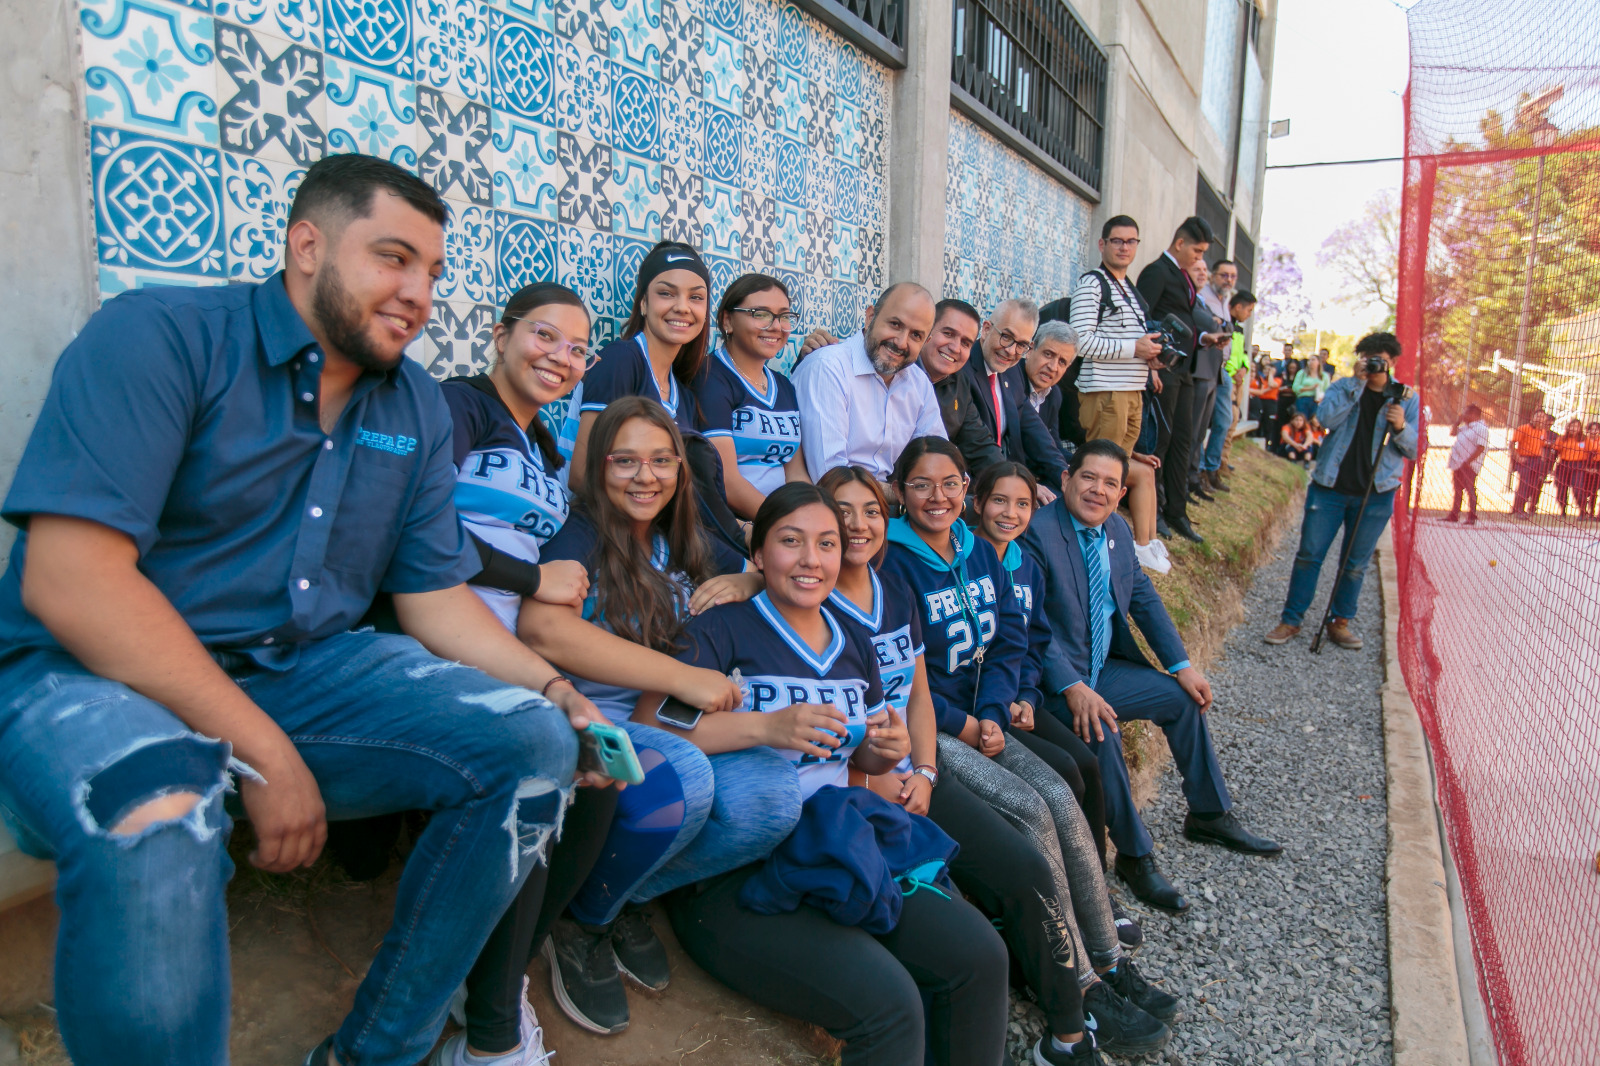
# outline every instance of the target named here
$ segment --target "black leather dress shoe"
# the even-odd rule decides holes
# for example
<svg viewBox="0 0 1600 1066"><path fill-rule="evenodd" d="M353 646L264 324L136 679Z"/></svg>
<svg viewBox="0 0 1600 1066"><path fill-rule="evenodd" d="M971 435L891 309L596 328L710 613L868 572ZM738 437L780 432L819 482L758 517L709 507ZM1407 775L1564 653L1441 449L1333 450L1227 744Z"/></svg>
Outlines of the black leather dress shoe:
<svg viewBox="0 0 1600 1066"><path fill-rule="evenodd" d="M1187 517L1177 516L1166 519L1171 531L1195 543L1204 543L1205 538L1194 529Z"/></svg>
<svg viewBox="0 0 1600 1066"><path fill-rule="evenodd" d="M1189 491L1192 499L1197 498L1206 502L1215 502L1215 496L1211 495L1202 484L1197 483L1191 486Z"/></svg>
<svg viewBox="0 0 1600 1066"><path fill-rule="evenodd" d="M1189 903L1158 869L1152 855L1133 857L1118 855L1115 861L1115 871L1138 899L1150 905L1166 910L1180 913L1189 909Z"/></svg>
<svg viewBox="0 0 1600 1066"><path fill-rule="evenodd" d="M1170 539L1171 535L1171 531L1166 522L1163 516L1158 515L1157 519L1156 528L1157 534L1164 539Z"/></svg>
<svg viewBox="0 0 1600 1066"><path fill-rule="evenodd" d="M1215 819L1203 820L1190 813L1185 817L1184 834L1190 841L1217 844L1242 853L1260 855L1277 855L1283 850L1278 842L1255 835L1244 828L1230 811Z"/></svg>

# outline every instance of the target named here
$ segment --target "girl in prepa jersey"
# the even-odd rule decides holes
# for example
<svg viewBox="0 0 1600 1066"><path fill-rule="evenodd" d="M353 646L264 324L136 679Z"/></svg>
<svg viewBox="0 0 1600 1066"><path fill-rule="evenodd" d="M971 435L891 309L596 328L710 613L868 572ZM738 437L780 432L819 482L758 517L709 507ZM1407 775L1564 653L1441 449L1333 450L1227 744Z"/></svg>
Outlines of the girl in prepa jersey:
<svg viewBox="0 0 1600 1066"><path fill-rule="evenodd" d="M740 702L739 688L724 674L679 661L683 625L690 613L725 600L748 597L760 588L759 574L743 575L744 558L703 533L693 486L684 468L684 440L669 413L653 400L629 395L612 402L593 422L573 513L543 549L543 560L576 560L590 579L589 593L579 607L525 600L518 632L576 684L611 721L628 731L646 774L645 782L623 790L599 859L570 905L571 920L557 923L544 947L558 1004L579 1025L599 1034L620 1033L630 1018L622 974L651 989L664 989L670 978L665 951L637 905L680 885L730 869L768 852L789 833L799 815L800 797L792 778L770 772L784 763L764 748L708 757L692 744L648 721L628 720L642 692L671 694L714 719ZM762 816L730 816L730 805Z"/></svg>
<svg viewBox="0 0 1600 1066"><path fill-rule="evenodd" d="M1105 865L1105 817L1098 762L1091 750L1070 729L1050 714L1040 713L1050 699L1040 689L1043 664L1053 635L1037 597L1043 594L1043 574L1037 563L1022 550L1018 541L1031 522L1037 503L1037 482L1031 471L1021 464L1004 460L985 469L974 484L975 533L994 548L1011 580L1013 591L1027 623L1028 649L1019 674L1019 694L1011 709L1011 739L1024 744L1049 764L1072 788L1093 834L1102 869ZM1118 927L1123 943L1132 949L1143 942L1135 922L1118 915Z"/></svg>
<svg viewBox="0 0 1600 1066"><path fill-rule="evenodd" d="M848 624L860 626L872 639L889 704L904 714L911 737L910 764L868 779L870 788L915 812L926 814L961 846L951 865L951 875L965 894L997 923L1047 1019L1050 1030L1035 1050L1035 1063L1100 1063L1095 1033L1087 1032L1079 973L1092 973L1070 933L1071 901L1060 894L1050 865L1029 838L953 776L942 774L932 751L937 750L932 700L928 689L918 599L898 577L875 570L886 545L888 507L882 490L869 471L855 466L835 468L823 476L818 485L835 497L847 538L838 583L827 604Z"/></svg>
<svg viewBox="0 0 1600 1066"><path fill-rule="evenodd" d="M745 274L730 284L719 305L716 323L724 341L706 361L693 386L705 435L721 453L728 501L735 514L745 519L752 518L767 494L788 481L809 481L805 466L796 393L788 378L772 368L771 361L782 353L799 318L791 309L789 292L780 279L762 274Z"/></svg>
<svg viewBox="0 0 1600 1066"><path fill-rule="evenodd" d="M1085 943L1092 969L1079 974L1087 1007L1100 1023L1102 1043L1122 1054L1143 1054L1163 1046L1171 1033L1149 1010L1175 1017L1176 1001L1146 983L1122 955L1109 899L1088 826L1068 784L1023 743L1008 743L1012 704L1016 702L1027 648L1026 622L1008 574L991 544L974 535L959 517L969 484L960 450L944 438L922 437L911 440L897 462L893 477L906 513L890 523L883 570L900 576L912 590L921 611L928 675L940 731L939 746L942 767L1024 832L1053 866L1059 897L1073 905L1062 918L1078 952ZM1112 980L1095 981L1095 970Z"/></svg>
<svg viewBox="0 0 1600 1066"><path fill-rule="evenodd" d="M630 396L644 396L658 402L684 432L696 432L699 426L688 390L706 360L709 333L710 272L698 253L687 244L665 241L658 243L640 264L631 312L620 338L601 349L599 364L572 399L562 431L561 450L571 462L571 480L580 481L585 471L588 436L599 413L615 400Z"/></svg>
<svg viewBox="0 0 1600 1066"><path fill-rule="evenodd" d="M668 910L679 940L692 958L720 981L762 1004L821 1026L843 1041L842 1066L923 1066L926 1055L941 1066L1000 1063L1006 1028L1005 950L988 922L957 893L922 887L905 893L897 924L882 934L836 921L806 901L787 913L759 913L740 904L741 892L760 874L753 864L668 897ZM708 716L686 736L709 752L770 744L789 759L812 814L819 804L849 800L848 774L885 774L911 749L899 718L887 710L871 636L826 607L843 555L842 523L830 497L811 484L789 483L770 494L756 514L751 541L755 565L763 571L766 591L751 601L715 608L691 621L686 632L685 660L718 671L740 671L748 691L740 713ZM858 848L878 847L880 837L849 837ZM924 1021L924 996L932 1009Z"/></svg>

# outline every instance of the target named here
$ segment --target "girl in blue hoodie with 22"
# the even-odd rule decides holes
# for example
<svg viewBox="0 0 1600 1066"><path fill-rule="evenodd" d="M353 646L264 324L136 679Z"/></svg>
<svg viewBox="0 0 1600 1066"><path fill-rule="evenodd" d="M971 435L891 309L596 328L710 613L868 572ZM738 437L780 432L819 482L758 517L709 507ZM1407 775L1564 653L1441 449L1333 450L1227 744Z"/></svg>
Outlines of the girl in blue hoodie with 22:
<svg viewBox="0 0 1600 1066"><path fill-rule="evenodd" d="M959 517L969 484L964 461L955 444L931 435L910 440L896 464L893 479L907 513L889 524L889 547L881 569L899 576L919 598L926 667L940 731L938 745L942 768L1026 833L1051 865L1060 898L1072 900L1073 915L1062 916L1075 953L1093 963L1077 974L1090 1012L1116 1025L1124 1040L1107 1043L1123 1054L1143 1054L1163 1046L1171 1034L1165 1025L1096 977L1096 971L1112 975L1123 961L1105 884L1084 816L1066 782L1027 746L1007 739L1028 647L1026 622L1011 579L991 544L973 534ZM1120 978L1143 996L1149 989L1128 965Z"/></svg>

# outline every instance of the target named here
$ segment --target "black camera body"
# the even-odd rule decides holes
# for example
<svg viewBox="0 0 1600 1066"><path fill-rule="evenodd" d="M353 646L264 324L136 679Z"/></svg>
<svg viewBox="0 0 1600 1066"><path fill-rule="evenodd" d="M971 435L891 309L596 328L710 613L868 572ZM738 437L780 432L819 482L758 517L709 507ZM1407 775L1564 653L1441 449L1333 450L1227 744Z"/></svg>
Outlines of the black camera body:
<svg viewBox="0 0 1600 1066"><path fill-rule="evenodd" d="M1386 402L1401 403L1410 393L1409 388L1391 377L1383 389L1383 397Z"/></svg>
<svg viewBox="0 0 1600 1066"><path fill-rule="evenodd" d="M1169 313L1159 320L1146 321L1146 332L1160 335L1161 350L1155 363L1162 369L1170 368L1188 354L1187 350L1193 339L1193 329L1174 313Z"/></svg>
<svg viewBox="0 0 1600 1066"><path fill-rule="evenodd" d="M1389 371L1389 365L1387 360L1380 356L1369 357L1365 362L1364 367L1366 375L1382 373L1387 374Z"/></svg>

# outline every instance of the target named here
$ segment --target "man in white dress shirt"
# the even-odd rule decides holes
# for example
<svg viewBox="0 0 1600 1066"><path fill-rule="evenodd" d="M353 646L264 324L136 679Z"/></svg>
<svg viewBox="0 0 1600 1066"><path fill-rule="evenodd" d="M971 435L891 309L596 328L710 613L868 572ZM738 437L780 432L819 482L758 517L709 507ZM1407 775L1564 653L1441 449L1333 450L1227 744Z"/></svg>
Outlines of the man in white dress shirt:
<svg viewBox="0 0 1600 1066"><path fill-rule="evenodd" d="M927 289L911 281L889 286L867 312L862 330L840 341L828 343L805 355L790 375L797 394L808 472L814 481L838 465L860 465L886 484L898 455L912 438L927 435L946 436L934 387L917 361L935 320L935 301Z"/></svg>

